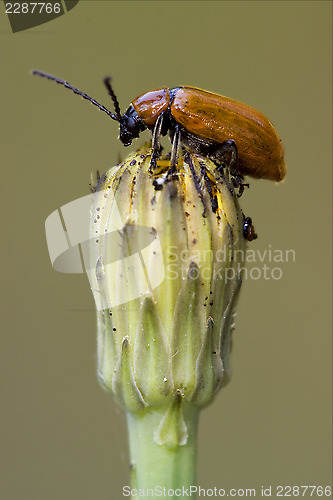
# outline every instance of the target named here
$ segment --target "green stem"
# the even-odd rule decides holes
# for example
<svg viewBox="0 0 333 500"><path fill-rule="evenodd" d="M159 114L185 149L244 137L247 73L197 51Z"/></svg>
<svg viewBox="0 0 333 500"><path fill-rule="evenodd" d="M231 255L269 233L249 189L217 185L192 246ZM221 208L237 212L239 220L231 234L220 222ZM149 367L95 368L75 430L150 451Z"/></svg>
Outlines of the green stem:
<svg viewBox="0 0 333 500"><path fill-rule="evenodd" d="M127 413L131 463L131 487L133 491L132 500L140 499L139 489L158 491L163 491L162 496L168 498L190 498L195 499L195 493L190 494L190 487L195 486L197 435L198 409L188 405L180 408L172 404L169 408L163 410L157 409L147 409L140 413ZM182 492L187 489L187 494Z"/></svg>

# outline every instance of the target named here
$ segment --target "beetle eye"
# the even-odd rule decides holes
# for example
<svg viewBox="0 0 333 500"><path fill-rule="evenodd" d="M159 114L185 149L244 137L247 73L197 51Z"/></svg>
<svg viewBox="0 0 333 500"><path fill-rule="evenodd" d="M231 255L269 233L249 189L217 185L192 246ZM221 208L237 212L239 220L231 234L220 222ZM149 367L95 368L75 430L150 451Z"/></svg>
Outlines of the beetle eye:
<svg viewBox="0 0 333 500"><path fill-rule="evenodd" d="M130 116L127 120L127 121L126 125L128 129L130 129L137 128L136 123L136 121L131 117Z"/></svg>

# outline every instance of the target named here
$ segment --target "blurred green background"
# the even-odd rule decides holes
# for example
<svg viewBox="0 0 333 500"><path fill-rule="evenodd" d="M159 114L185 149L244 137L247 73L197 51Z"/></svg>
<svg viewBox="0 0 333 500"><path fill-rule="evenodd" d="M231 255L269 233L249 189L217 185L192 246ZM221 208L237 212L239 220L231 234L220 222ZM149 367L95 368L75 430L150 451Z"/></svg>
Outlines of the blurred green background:
<svg viewBox="0 0 333 500"><path fill-rule="evenodd" d="M3 3L0 7L1 81L1 191L3 231L2 243L1 398L1 459L2 489L5 500L117 500L122 497L122 487L129 483L127 441L123 412L98 385L96 374L95 317L93 301L86 276L59 274L51 268L44 233L45 218L60 206L89 193L90 173L109 168L128 152L118 142L117 124L71 93L29 73L34 67L64 78L108 107L112 107L101 80L110 73L123 111L138 94L155 87L185 84L199 87L243 101L265 113L275 125L285 145L288 172L285 182L278 186L268 181L253 181L241 200L242 210L253 218L259 237L249 248L262 251L266 249L296 250L296 262L282 263L283 279L245 280L239 304L232 359L233 375L231 383L219 393L214 404L202 412L199 439L198 484L203 487L256 488L258 496L262 485L327 485L331 484L331 171L332 130L331 125L331 2L325 1L177 1L82 1L69 13L40 27L12 34Z"/></svg>

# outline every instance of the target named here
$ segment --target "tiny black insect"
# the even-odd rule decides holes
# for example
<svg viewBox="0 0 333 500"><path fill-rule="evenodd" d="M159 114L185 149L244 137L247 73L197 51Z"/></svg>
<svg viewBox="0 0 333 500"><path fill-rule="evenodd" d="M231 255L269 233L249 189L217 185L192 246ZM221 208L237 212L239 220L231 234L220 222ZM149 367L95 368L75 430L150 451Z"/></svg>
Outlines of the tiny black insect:
<svg viewBox="0 0 333 500"><path fill-rule="evenodd" d="M255 231L255 229L253 225L252 220L250 217L244 217L243 226L243 232L244 236L248 241L252 241L256 239L258 237Z"/></svg>

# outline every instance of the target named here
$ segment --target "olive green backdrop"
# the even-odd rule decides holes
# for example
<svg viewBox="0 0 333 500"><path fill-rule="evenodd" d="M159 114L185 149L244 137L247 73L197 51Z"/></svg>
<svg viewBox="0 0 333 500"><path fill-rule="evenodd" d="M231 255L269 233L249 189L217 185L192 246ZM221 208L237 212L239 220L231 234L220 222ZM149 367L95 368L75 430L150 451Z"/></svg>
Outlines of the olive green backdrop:
<svg viewBox="0 0 333 500"><path fill-rule="evenodd" d="M239 303L232 358L233 376L231 383L219 393L213 405L201 413L199 443L198 484L203 487L256 488L259 497L261 485L328 485L331 481L331 262L331 3L324 1L234 1L124 2L83 0L69 13L39 27L13 34L2 2L0 6L1 81L1 202L2 239L1 308L2 487L5 500L117 500L122 498L122 486L128 484L128 453L123 412L99 386L96 376L95 319L93 299L85 275L59 274L51 268L44 233L44 219L57 208L88 193L91 172L106 170L127 152L117 140L118 128L107 116L55 84L28 74L34 67L64 78L111 108L101 78L110 73L123 110L138 94L155 87L185 84L199 87L243 101L265 113L275 125L285 144L288 172L285 182L278 186L268 181L253 181L241 200L244 212L252 217L260 239L250 244L250 249L295 249L296 261L277 264L283 271L282 279L246 279ZM264 260L270 268L277 265Z"/></svg>

